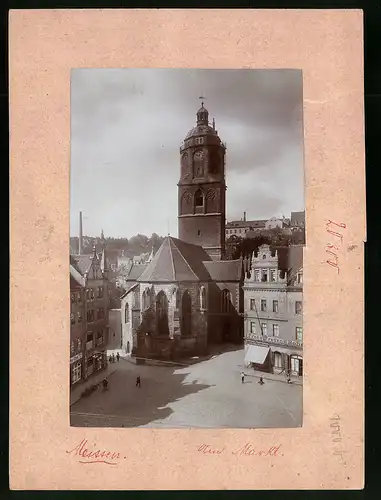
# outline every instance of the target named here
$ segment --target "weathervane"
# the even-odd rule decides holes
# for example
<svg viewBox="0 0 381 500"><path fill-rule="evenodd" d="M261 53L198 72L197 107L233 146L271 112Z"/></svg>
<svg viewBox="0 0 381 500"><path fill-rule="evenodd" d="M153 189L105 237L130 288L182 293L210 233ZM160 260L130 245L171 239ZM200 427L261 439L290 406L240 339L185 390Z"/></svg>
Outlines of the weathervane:
<svg viewBox="0 0 381 500"><path fill-rule="evenodd" d="M206 98L202 96L199 97L199 99L201 100L201 104L202 108L204 104L204 102L203 102Z"/></svg>

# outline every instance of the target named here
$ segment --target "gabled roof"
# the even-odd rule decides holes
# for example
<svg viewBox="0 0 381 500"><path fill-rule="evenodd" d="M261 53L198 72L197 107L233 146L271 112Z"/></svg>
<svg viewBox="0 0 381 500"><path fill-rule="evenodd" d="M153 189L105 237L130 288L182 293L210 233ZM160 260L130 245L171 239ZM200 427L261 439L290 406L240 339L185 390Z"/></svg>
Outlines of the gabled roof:
<svg viewBox="0 0 381 500"><path fill-rule="evenodd" d="M210 261L211 258L203 248L199 246L190 244L176 238L167 236L152 260L138 279L139 282L167 282L190 281L207 281L211 278L204 265L203 261Z"/></svg>
<svg viewBox="0 0 381 500"><path fill-rule="evenodd" d="M288 281L293 280L295 276L303 267L303 251L304 245L294 245L289 247L288 258Z"/></svg>
<svg viewBox="0 0 381 500"><path fill-rule="evenodd" d="M85 286L85 281L83 277L77 269L71 264L70 265L70 289L74 289L79 288Z"/></svg>
<svg viewBox="0 0 381 500"><path fill-rule="evenodd" d="M134 282L136 283L133 283L129 284L128 288L126 289L120 297L120 299L122 299L131 291L136 287L138 286L138 283Z"/></svg>
<svg viewBox="0 0 381 500"><path fill-rule="evenodd" d="M71 262L74 267L79 271L81 275L83 275L88 272L91 266L92 262L92 256L91 254L87 254L85 255L79 255L71 256Z"/></svg>
<svg viewBox="0 0 381 500"><path fill-rule="evenodd" d="M204 262L204 264L209 273L212 280L217 281L225 282L232 281L240 281L242 277L242 262L239 258L238 260L222 261L210 261Z"/></svg>

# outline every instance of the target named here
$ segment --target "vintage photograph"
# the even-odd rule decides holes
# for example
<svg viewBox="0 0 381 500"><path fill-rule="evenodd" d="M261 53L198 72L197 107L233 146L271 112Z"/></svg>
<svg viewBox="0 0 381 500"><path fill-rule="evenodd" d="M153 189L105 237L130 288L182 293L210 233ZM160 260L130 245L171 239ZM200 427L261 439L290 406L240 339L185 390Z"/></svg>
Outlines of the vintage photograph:
<svg viewBox="0 0 381 500"><path fill-rule="evenodd" d="M70 235L70 362L70 424L77 427L224 428L286 428L302 426L303 393L303 251L305 243L303 120L303 81L301 69L72 69L71 82Z"/></svg>

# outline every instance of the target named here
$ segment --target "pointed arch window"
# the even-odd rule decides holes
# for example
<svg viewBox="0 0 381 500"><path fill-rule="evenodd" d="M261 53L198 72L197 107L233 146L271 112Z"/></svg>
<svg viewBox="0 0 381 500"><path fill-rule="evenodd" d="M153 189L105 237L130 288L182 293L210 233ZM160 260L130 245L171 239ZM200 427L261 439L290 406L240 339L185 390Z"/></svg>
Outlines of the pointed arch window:
<svg viewBox="0 0 381 500"><path fill-rule="evenodd" d="M125 323L128 323L129 321L129 305L130 304L126 303L125 308Z"/></svg>
<svg viewBox="0 0 381 500"><path fill-rule="evenodd" d="M200 291L200 308L201 310L205 310L206 308L206 290L204 286L201 286Z"/></svg>
<svg viewBox="0 0 381 500"><path fill-rule="evenodd" d="M221 300L221 312L226 313L230 312L231 310L231 294L229 290L226 289L222 291Z"/></svg>
<svg viewBox="0 0 381 500"><path fill-rule="evenodd" d="M204 194L201 189L199 189L195 192L194 199L194 203L195 213L203 213L204 211Z"/></svg>

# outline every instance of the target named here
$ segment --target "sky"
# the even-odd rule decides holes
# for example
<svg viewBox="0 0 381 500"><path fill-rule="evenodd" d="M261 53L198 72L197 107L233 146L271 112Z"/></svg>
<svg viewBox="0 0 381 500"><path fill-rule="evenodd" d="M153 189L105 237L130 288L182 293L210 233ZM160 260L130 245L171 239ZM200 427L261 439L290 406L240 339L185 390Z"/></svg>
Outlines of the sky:
<svg viewBox="0 0 381 500"><path fill-rule="evenodd" d="M79 211L83 211L83 235L98 236L103 228L105 237L130 237L139 233L177 236L177 186L180 176L180 146L188 131L196 125L196 113L200 105L200 96L204 96L204 106L208 109L210 122L214 116L219 137L226 143L227 221L240 220L246 211L248 220L267 219L273 216L290 216L291 211L304 210L302 75L300 70L282 70L132 69L73 69L71 76L71 211L70 232L73 237L79 234Z"/></svg>

